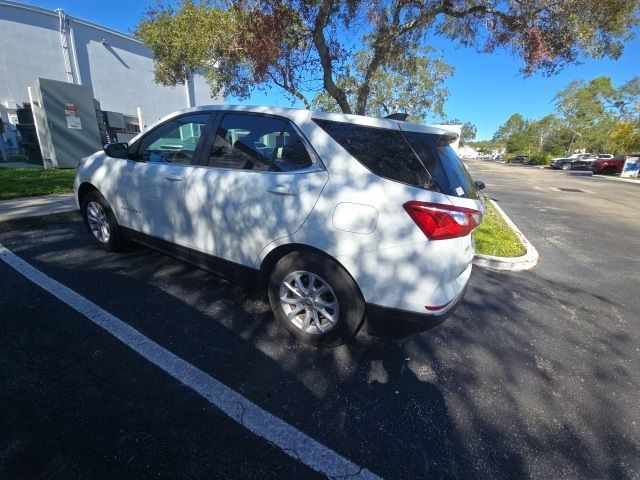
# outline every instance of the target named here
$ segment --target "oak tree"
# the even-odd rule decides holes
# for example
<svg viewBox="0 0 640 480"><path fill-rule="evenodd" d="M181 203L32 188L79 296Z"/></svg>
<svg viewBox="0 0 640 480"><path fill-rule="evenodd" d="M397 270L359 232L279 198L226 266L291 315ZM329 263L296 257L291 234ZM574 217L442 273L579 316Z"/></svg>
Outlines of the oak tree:
<svg viewBox="0 0 640 480"><path fill-rule="evenodd" d="M597 77L588 82L577 80L570 83L555 96L557 110L562 116L564 121L575 133L577 138L576 146L590 150L600 152L612 150L618 152L624 152L633 142L633 134L640 129L640 77L635 77L619 87L614 87L611 77ZM612 136L615 131L616 135Z"/></svg>
<svg viewBox="0 0 640 480"><path fill-rule="evenodd" d="M597 153L629 153L640 149L640 77L635 77L616 88L610 77L597 77L588 82L577 80L572 81L555 95L556 112L537 120L526 119L518 113L512 115L495 133L494 139L505 142L509 153L530 153L536 151L542 151L556 155L571 153L575 150L585 150Z"/></svg>
<svg viewBox="0 0 640 480"><path fill-rule="evenodd" d="M408 121L421 122L429 115L440 117L444 116L444 105L449 93L443 85L444 80L453 73L453 68L449 65L430 48L413 46L404 50L392 64L381 66L371 78L371 86L367 104L362 114L380 117L399 112L408 114ZM360 87L366 75L366 68L370 61L372 53L366 50L360 50L350 59L346 60L344 69L336 77L336 84L345 94L348 102L351 106L356 102ZM342 111L337 101L324 90L320 90L313 99L311 107L318 110L338 112Z"/></svg>
<svg viewBox="0 0 640 480"><path fill-rule="evenodd" d="M458 119L447 120L442 124L460 125L461 129L459 142L460 146L464 146L470 144L475 140L477 133L477 127L472 123L468 121L464 122Z"/></svg>
<svg viewBox="0 0 640 480"><path fill-rule="evenodd" d="M632 37L633 27L638 24L639 0L291 0L258 0L202 1L184 0L179 5L165 4L149 10L136 29L136 33L154 53L156 81L168 85L180 83L198 70L206 75L214 92L223 91L242 98L248 96L253 89L277 86L307 106L320 94L330 98L342 112L364 114L387 106L376 99L391 77L390 90L384 99L398 98L409 81L404 79L417 74L410 62L414 59L417 65L425 61L424 49L435 36L445 37L455 44L475 47L481 53L490 53L498 49L505 49L521 60L522 71L526 76L538 72L552 74L567 64L578 62L584 57L600 58L621 56L624 43ZM437 107L437 99L431 103Z"/></svg>

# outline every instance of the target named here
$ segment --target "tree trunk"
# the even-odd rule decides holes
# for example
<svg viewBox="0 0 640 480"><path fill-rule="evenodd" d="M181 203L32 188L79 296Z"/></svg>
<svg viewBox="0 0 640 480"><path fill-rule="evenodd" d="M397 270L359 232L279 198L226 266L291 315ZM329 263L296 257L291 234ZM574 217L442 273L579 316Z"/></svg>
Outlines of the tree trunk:
<svg viewBox="0 0 640 480"><path fill-rule="evenodd" d="M352 110L344 91L335 84L333 77L333 63L324 33L324 30L331 12L332 0L324 0L321 5L316 19L312 38L319 55L323 72L323 85L328 94L336 100L343 113L352 113Z"/></svg>

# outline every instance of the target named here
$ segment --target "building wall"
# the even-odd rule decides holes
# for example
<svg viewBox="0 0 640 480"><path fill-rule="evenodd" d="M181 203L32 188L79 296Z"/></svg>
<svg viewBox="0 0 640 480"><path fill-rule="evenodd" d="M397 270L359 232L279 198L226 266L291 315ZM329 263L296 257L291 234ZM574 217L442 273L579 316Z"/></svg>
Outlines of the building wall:
<svg viewBox="0 0 640 480"><path fill-rule="evenodd" d="M195 93L195 105L204 105L211 104L224 103L224 96L221 94L217 96L212 96L210 89L203 75L198 75L193 78L193 82Z"/></svg>
<svg viewBox="0 0 640 480"><path fill-rule="evenodd" d="M60 42L57 17L37 11L13 7L0 2L0 101L29 102L27 87L33 85L34 80L39 77L49 78L54 80L67 81Z"/></svg>
<svg viewBox="0 0 640 480"><path fill-rule="evenodd" d="M71 17L67 13L68 25L67 39L70 68L73 82L82 84L91 88L102 109L135 115L137 107L142 107L144 124L150 124L167 114L188 106L187 86L182 85L172 88L159 85L154 82L152 53L141 42L120 33ZM59 32L59 19L56 12L4 0L0 0L0 101L29 102L27 89L38 77L69 82ZM207 84L199 75L192 82L194 104L219 103L223 101L222 97L211 98Z"/></svg>
<svg viewBox="0 0 640 480"><path fill-rule="evenodd" d="M83 84L91 87L103 110L113 111L135 115L137 106L143 108L145 124L150 124L169 113L188 106L188 94L186 86L166 87L156 84L154 80L152 53L142 44L132 39L110 32L97 30L92 26L72 21L72 32L78 60L80 79ZM193 79L193 87L195 91L195 105L206 103L221 103L221 98L212 99L206 82L201 77Z"/></svg>

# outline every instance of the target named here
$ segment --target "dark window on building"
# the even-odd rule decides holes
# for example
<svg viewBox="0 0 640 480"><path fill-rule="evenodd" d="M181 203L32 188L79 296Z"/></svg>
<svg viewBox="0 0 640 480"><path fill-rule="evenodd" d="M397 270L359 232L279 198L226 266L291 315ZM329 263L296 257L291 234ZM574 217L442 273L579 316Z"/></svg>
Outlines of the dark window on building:
<svg viewBox="0 0 640 480"><path fill-rule="evenodd" d="M215 167L241 169L258 171L287 172L306 168L312 165L312 161L302 140L287 120L279 118L256 115L229 113L224 115L215 137L214 143L208 158L208 165Z"/></svg>
<svg viewBox="0 0 640 480"><path fill-rule="evenodd" d="M385 178L406 184L435 191L440 191L438 185L407 142L401 131L388 129L315 119L314 121L355 158L367 168L374 173Z"/></svg>
<svg viewBox="0 0 640 480"><path fill-rule="evenodd" d="M161 125L142 138L140 142L137 157L138 161L165 163L191 164L195 151L206 124L210 118L210 114L190 114L173 119Z"/></svg>

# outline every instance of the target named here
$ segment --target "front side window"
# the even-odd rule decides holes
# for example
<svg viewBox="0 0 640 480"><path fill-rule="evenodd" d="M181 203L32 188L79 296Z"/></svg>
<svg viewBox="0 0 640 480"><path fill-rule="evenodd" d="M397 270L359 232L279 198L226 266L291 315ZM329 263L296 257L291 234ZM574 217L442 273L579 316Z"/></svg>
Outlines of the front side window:
<svg viewBox="0 0 640 480"><path fill-rule="evenodd" d="M288 121L284 119L254 115L230 113L224 115L215 137L214 143L210 152L207 165L215 167L250 170L257 171L287 172L303 169L311 166L313 162L302 140Z"/></svg>
<svg viewBox="0 0 640 480"><path fill-rule="evenodd" d="M197 147L206 125L211 116L207 114L195 114L185 115L168 121L147 134L140 142L137 157L139 161L160 163L183 164L191 164Z"/></svg>

